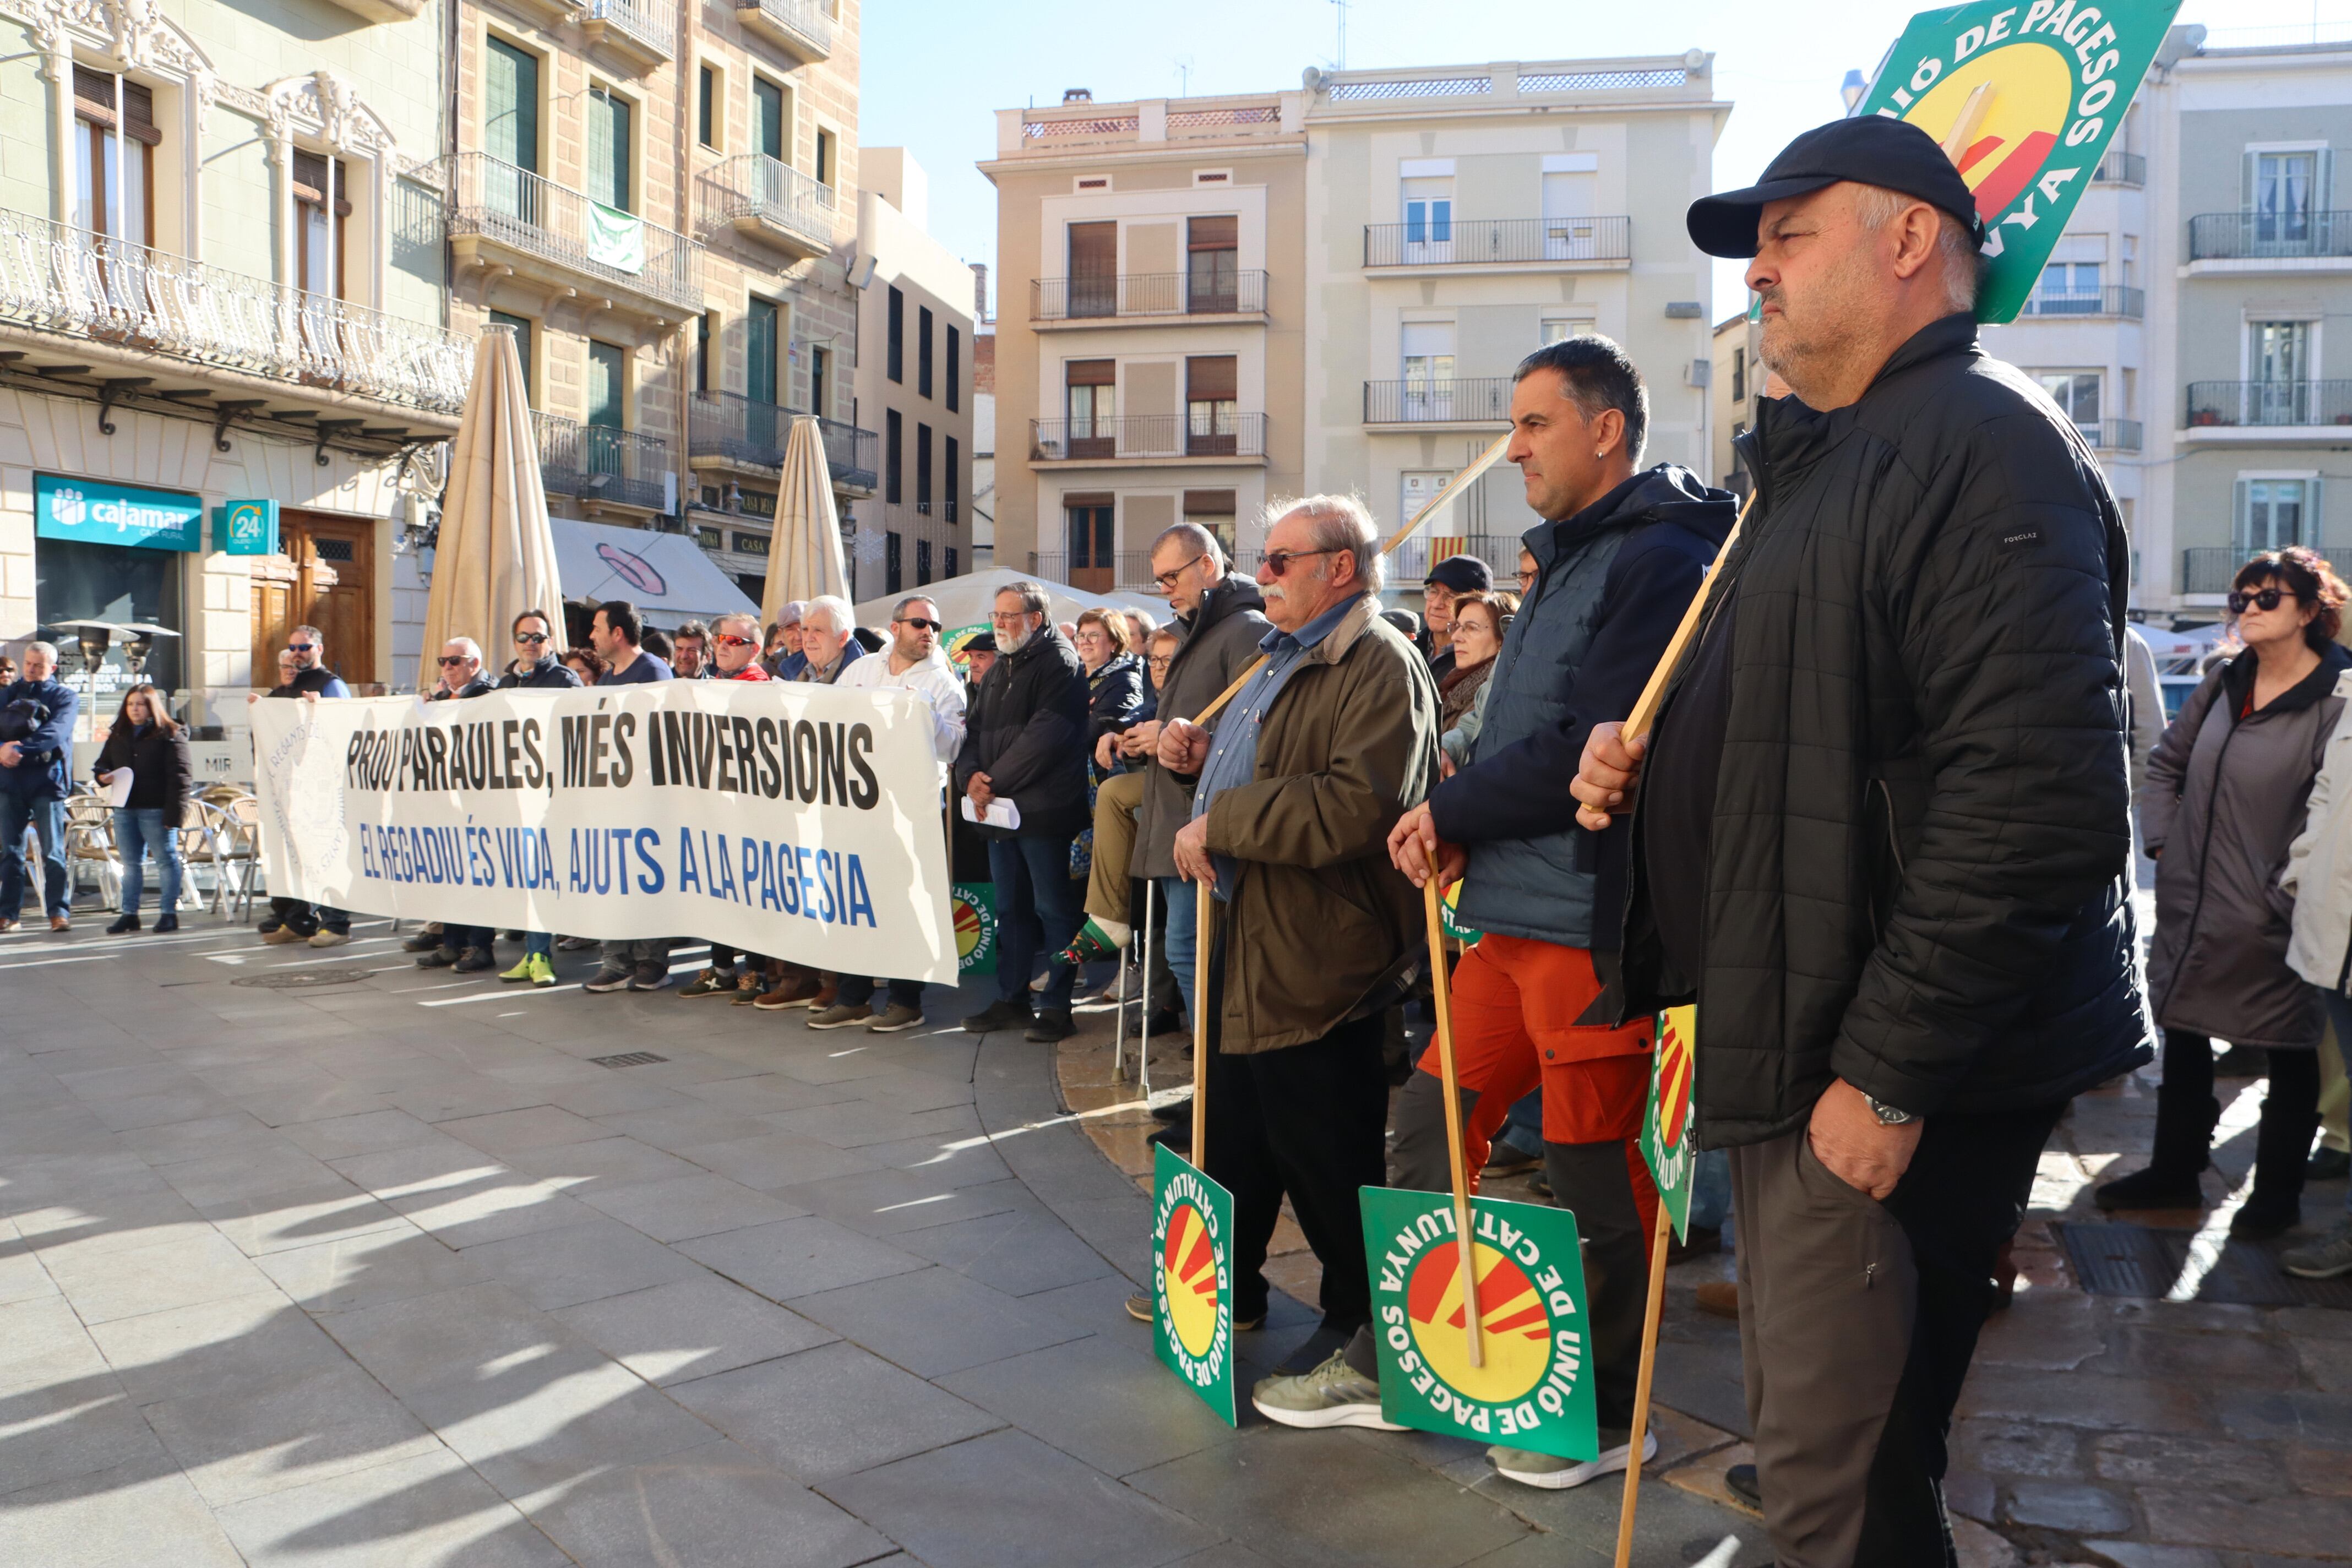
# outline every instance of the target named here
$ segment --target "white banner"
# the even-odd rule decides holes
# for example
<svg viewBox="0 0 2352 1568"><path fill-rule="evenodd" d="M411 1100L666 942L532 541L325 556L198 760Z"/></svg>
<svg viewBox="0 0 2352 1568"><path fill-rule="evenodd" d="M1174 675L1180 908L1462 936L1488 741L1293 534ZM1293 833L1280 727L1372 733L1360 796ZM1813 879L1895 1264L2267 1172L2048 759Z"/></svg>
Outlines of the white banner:
<svg viewBox="0 0 2352 1568"><path fill-rule="evenodd" d="M562 691L507 691L467 700L263 700L250 708L269 890L350 911L609 939L696 938L842 973L955 984L959 966L950 909L940 788L929 711L913 693L795 684L681 681Z"/></svg>

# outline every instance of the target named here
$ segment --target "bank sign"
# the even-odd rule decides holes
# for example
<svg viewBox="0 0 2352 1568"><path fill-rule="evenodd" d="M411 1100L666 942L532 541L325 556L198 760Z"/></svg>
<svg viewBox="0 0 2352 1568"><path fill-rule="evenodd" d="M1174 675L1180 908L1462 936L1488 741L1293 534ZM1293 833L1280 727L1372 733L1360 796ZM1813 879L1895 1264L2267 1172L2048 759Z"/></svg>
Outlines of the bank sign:
<svg viewBox="0 0 2352 1568"><path fill-rule="evenodd" d="M2072 210L2090 184L2179 8L2179 0L2109 0L2098 5L2072 0L1989 0L1915 15L1891 51L1857 112L1895 118L1918 126L1940 143L1963 132L1954 156L1990 235L1984 248L1991 265L1976 312L1982 322L2013 321L2032 291Z"/></svg>
<svg viewBox="0 0 2352 1568"><path fill-rule="evenodd" d="M76 479L37 474L35 483L36 537L142 548L195 552L203 550L204 505L199 496Z"/></svg>

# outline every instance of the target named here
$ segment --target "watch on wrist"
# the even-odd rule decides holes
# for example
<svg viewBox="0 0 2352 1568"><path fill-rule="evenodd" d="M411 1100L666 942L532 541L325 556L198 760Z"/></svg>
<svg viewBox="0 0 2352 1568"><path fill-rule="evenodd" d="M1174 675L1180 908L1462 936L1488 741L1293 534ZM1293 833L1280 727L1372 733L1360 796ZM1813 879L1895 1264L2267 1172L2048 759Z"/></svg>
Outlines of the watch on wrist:
<svg viewBox="0 0 2352 1568"><path fill-rule="evenodd" d="M1866 1091L1860 1091L1868 1108L1884 1126L1895 1126L1906 1124L1917 1120L1915 1114L1882 1101Z"/></svg>

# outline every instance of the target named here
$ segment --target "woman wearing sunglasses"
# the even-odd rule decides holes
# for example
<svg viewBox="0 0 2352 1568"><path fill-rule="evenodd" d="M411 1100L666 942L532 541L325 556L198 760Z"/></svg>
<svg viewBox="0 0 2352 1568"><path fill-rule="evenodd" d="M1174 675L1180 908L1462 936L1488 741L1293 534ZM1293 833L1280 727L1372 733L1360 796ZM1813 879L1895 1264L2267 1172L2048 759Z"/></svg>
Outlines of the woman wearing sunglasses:
<svg viewBox="0 0 2352 1568"><path fill-rule="evenodd" d="M2325 1028L2322 998L2288 963L2294 900L2279 886L2328 742L2346 703L2337 683L2352 658L2336 641L2347 589L2316 552L2296 547L2257 554L2238 573L2228 604L2243 650L2209 674L2155 746L2138 801L2147 851L2157 859L2157 923L2147 978L2156 1019L2163 1031L2162 1079L2150 1166L2097 1188L2095 1199L2103 1209L2196 1208L2220 1107L2214 1094L2212 1037L2266 1052L2270 1076L2257 1131L2253 1191L2231 1220L2231 1234L2255 1239L2275 1237L2298 1224L2305 1163L2317 1121L2317 1049Z"/></svg>

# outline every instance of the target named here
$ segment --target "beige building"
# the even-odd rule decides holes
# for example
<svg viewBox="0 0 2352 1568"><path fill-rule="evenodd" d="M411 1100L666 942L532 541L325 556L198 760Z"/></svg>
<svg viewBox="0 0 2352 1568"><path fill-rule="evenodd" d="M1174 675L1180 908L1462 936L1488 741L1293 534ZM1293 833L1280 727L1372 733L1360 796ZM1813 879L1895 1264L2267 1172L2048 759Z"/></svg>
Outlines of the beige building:
<svg viewBox="0 0 2352 1568"><path fill-rule="evenodd" d="M1622 342L1650 378L1651 458L1708 466L1709 270L1682 229L1682 209L1709 187L1712 147L1730 106L1714 99L1707 54L1657 58L1308 74L1301 89L1260 95L1097 104L1080 94L1055 109L999 111L997 156L981 166L1000 189L999 258L1010 294L998 331L999 407L1009 433L1027 424L1027 461L998 465L997 559L1087 587L1145 587L1150 538L1180 517L1211 525L1248 560L1259 544L1255 515L1270 497L1318 489L1359 491L1385 525L1411 514L1507 427L1510 372L1538 343L1583 331ZM1414 584L1431 550L1477 550L1507 574L1530 515L1507 468L1485 479L1396 565Z"/></svg>
<svg viewBox="0 0 2352 1568"><path fill-rule="evenodd" d="M1760 327L1743 311L1718 321L1713 331L1713 363L1708 395L1712 405L1709 416L1711 457L1701 476L1711 484L1738 492L1744 500L1754 486L1738 459L1732 442L1752 426L1766 373L1759 358Z"/></svg>

